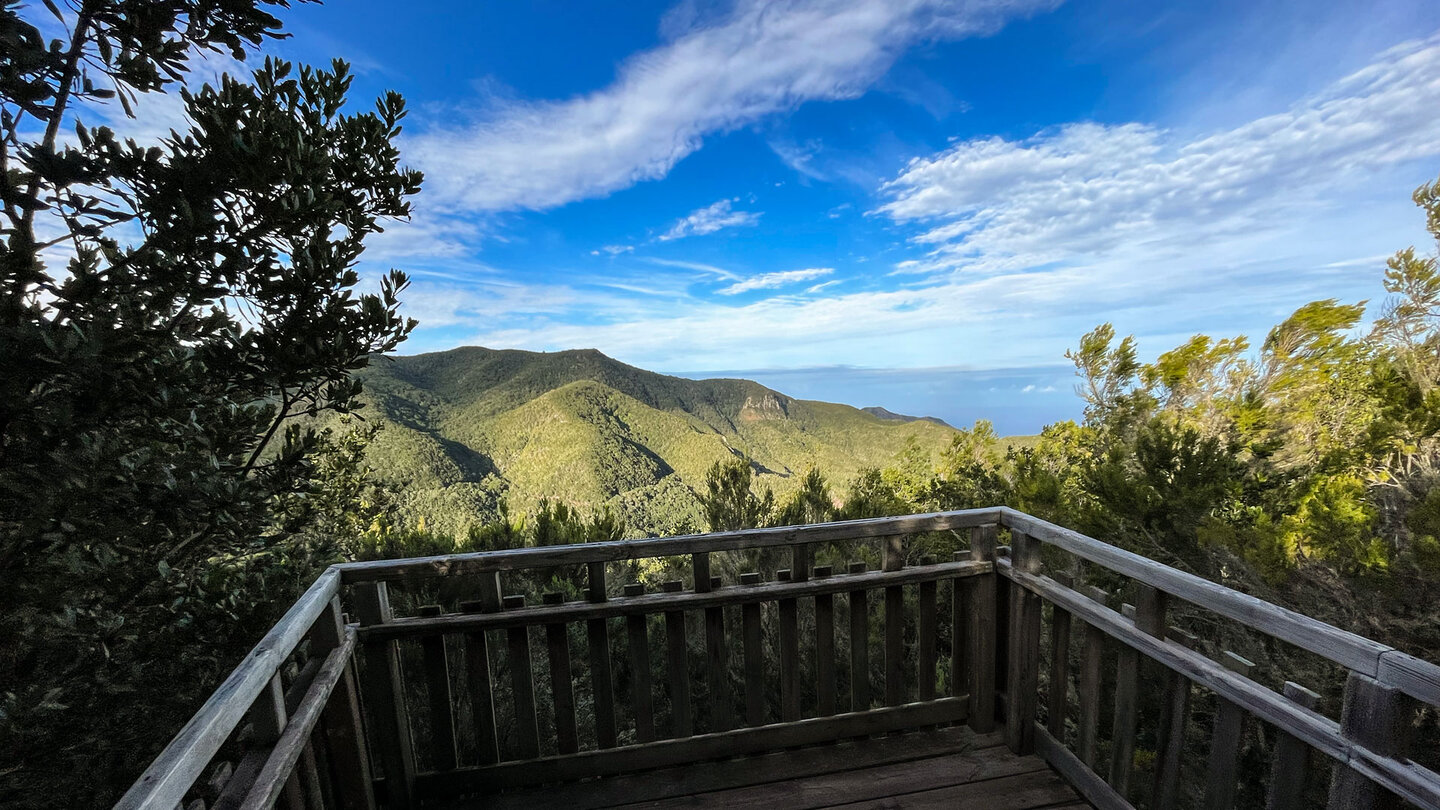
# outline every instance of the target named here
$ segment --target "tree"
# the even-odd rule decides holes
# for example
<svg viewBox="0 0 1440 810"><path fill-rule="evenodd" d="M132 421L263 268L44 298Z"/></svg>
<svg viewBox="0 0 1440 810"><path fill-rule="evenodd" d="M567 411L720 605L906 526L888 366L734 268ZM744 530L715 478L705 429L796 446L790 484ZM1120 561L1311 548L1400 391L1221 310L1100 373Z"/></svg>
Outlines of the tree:
<svg viewBox="0 0 1440 810"><path fill-rule="evenodd" d="M747 458L737 456L726 461L716 461L707 473L704 493L698 494L705 517L711 531L731 531L758 527L764 525L774 508L774 493L767 487L758 495L752 487L752 462Z"/></svg>
<svg viewBox="0 0 1440 810"><path fill-rule="evenodd" d="M310 575L327 551L294 545L314 512L294 502L317 488L314 459L326 440L309 417L355 409L359 387L351 373L399 343L414 325L397 313L405 276L392 271L373 293L360 294L356 260L383 220L407 216L422 176L401 166L395 144L405 105L391 92L367 112L345 112L350 76L343 61L323 71L267 59L248 82L233 76L191 91L182 86L194 53L215 50L241 60L281 31L268 0L89 0L31 8L8 0L0 8L0 217L0 524L0 648L0 803L107 805L191 709L249 632L232 621L272 612L270 594ZM131 114L142 93L180 98L190 125L150 145L121 139L107 126L89 127L78 118L109 102ZM48 45L41 28L65 32Z"/></svg>

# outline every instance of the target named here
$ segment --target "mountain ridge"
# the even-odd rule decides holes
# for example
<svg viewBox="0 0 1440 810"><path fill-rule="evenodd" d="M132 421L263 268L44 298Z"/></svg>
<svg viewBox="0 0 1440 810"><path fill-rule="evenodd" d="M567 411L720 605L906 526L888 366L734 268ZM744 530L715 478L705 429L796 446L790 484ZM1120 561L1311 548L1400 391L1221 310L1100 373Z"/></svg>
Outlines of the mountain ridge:
<svg viewBox="0 0 1440 810"><path fill-rule="evenodd" d="M761 482L784 496L812 465L841 486L865 467L883 466L910 443L932 456L947 446L956 431L938 420L886 418L848 405L798 399L749 380L730 378L699 380L664 375L624 364L593 349L540 352L465 347L416 355L377 357L360 375L365 384L366 418L383 426L368 452L370 462L397 495L403 518L455 533L499 515L502 508L522 515L544 497L590 511L607 507L620 512L635 535L703 528L695 493L712 463L737 456L749 457Z"/></svg>

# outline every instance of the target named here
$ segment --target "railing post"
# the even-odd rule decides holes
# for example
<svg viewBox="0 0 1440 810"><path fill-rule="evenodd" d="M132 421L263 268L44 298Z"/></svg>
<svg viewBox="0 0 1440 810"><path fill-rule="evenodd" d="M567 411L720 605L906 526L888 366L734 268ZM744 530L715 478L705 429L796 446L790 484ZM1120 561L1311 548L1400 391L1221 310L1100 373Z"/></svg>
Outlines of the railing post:
<svg viewBox="0 0 1440 810"><path fill-rule="evenodd" d="M731 729L734 725L729 694L727 649L725 640L723 608L717 606L704 609L704 621L711 731L723 731ZM692 554L692 567L694 578L694 592L699 593L712 592L716 584L712 576L708 551Z"/></svg>
<svg viewBox="0 0 1440 810"><path fill-rule="evenodd" d="M587 642L592 684L597 742L601 749L616 747L617 735L609 634L606 619L590 619L587 623ZM606 584L606 567L604 562L590 562L588 566L587 600L594 604L605 603L608 598Z"/></svg>
<svg viewBox="0 0 1440 810"><path fill-rule="evenodd" d="M412 806L415 770L408 713L405 705L397 642L390 640L365 644L365 696L371 705L370 716L377 726L372 739L378 748L384 773L387 807L408 808ZM357 585L354 592L356 613L362 627L387 623L393 620L386 583L370 582Z"/></svg>
<svg viewBox="0 0 1440 810"><path fill-rule="evenodd" d="M1309 750L1307 744L1281 729L1277 737L1271 768L1266 810L1300 810L1304 805L1304 791L1308 770ZM1293 682L1286 681L1282 691L1286 698L1300 706L1313 710L1321 697L1313 691Z"/></svg>
<svg viewBox="0 0 1440 810"><path fill-rule="evenodd" d="M1341 721L1341 733L1349 740L1378 754L1393 757L1402 757L1408 749L1409 725L1406 711L1410 701L1399 688L1385 684L1358 672L1350 671L1345 688ZM1399 806L1399 800L1391 793L1343 763L1337 763L1333 769L1328 808L1332 810L1368 810L1372 808Z"/></svg>
<svg viewBox="0 0 1440 810"><path fill-rule="evenodd" d="M1069 612L1055 603L1052 607L1051 632L1051 663L1047 704L1047 730L1058 743L1064 744L1070 677L1071 617ZM1073 580L1069 574L1057 573L1054 577L1063 587L1072 588Z"/></svg>
<svg viewBox="0 0 1440 810"><path fill-rule="evenodd" d="M1083 637L1084 651L1079 679L1079 710L1076 754L1085 766L1093 771L1096 764L1098 731L1100 716L1100 696L1103 680L1103 654L1107 641L1107 636L1100 628L1087 622L1084 626ZM1087 586L1081 591L1085 596L1101 606L1105 606L1106 592L1094 586Z"/></svg>
<svg viewBox="0 0 1440 810"><path fill-rule="evenodd" d="M971 653L969 726L977 733L991 733L995 727L996 683L995 679L996 659L996 592L997 574L993 573L965 579L970 598L969 615L969 640L972 647ZM974 561L994 563L997 538L997 526L991 524L971 529L970 557Z"/></svg>
<svg viewBox="0 0 1440 810"><path fill-rule="evenodd" d="M1237 784L1238 759L1240 755L1246 717L1245 710L1228 700L1217 696L1218 709L1212 732L1212 740L1208 765L1204 806L1210 810L1227 810L1234 806L1234 797ZM1227 650L1223 656L1225 666L1235 673L1248 677L1254 666L1253 662ZM1342 807L1358 809L1361 805L1347 803Z"/></svg>
<svg viewBox="0 0 1440 810"><path fill-rule="evenodd" d="M904 672L903 666L904 648L903 636L904 624L904 602L903 587L899 585L886 586L884 593L885 635L884 643L885 685L885 705L897 706L905 703ZM904 569L903 537L891 536L885 539L882 567L884 571L898 571Z"/></svg>
<svg viewBox="0 0 1440 810"><path fill-rule="evenodd" d="M1035 745L1035 727L1037 708L1042 603L1039 596L1016 583L1012 583L1009 630L1006 741L1012 752L1023 755L1033 753ZM1037 575L1041 567L1040 542L1019 530L1012 530L1011 557L1014 572Z"/></svg>
<svg viewBox="0 0 1440 810"><path fill-rule="evenodd" d="M1157 810L1172 810L1178 805L1180 776L1185 735L1190 713L1191 682L1185 675L1167 669L1165 690L1160 721L1159 739L1152 791L1152 803ZM1170 638L1188 649L1195 649L1198 641L1196 635L1172 627L1168 632Z"/></svg>
<svg viewBox="0 0 1440 810"><path fill-rule="evenodd" d="M346 664L343 675L325 709L324 722L331 771L334 777L333 789L339 805L344 810L374 810L373 782L361 716L353 656ZM324 656L339 646L345 631L339 598L334 596L312 631L312 655Z"/></svg>

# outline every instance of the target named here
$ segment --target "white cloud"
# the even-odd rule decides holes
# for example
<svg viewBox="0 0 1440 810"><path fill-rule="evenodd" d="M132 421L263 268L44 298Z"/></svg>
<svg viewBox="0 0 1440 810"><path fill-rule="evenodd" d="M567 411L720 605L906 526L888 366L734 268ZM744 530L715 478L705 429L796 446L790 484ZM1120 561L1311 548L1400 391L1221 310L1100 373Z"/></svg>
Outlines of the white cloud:
<svg viewBox="0 0 1440 810"><path fill-rule="evenodd" d="M605 245L598 249L591 251L591 255L599 256L603 253L612 256L633 252L636 248L632 245Z"/></svg>
<svg viewBox="0 0 1440 810"><path fill-rule="evenodd" d="M810 268L797 270L767 273L745 279L719 290L720 295L734 295L745 292L762 289L772 289L791 284L823 277L834 273L833 268Z"/></svg>
<svg viewBox="0 0 1440 810"><path fill-rule="evenodd" d="M695 211L674 223L670 229L658 237L658 241L668 241L689 236L710 234L727 227L752 226L758 222L762 212L738 211L732 209L732 203L738 202L738 198L724 199Z"/></svg>
<svg viewBox="0 0 1440 810"><path fill-rule="evenodd" d="M1440 37L1391 48L1368 66L1282 112L1191 141L1145 124L1074 123L1018 142L995 137L963 141L932 157L915 159L881 190L890 198L878 209L897 221L925 224L915 242L934 246L926 262L897 268L908 271L971 267L993 270L1105 255L1140 244L1162 247L1205 246L1218 237L1287 225L1301 211L1315 215L1317 192L1414 159L1440 154L1440 120L1432 112L1440 106Z"/></svg>
<svg viewBox="0 0 1440 810"><path fill-rule="evenodd" d="M871 86L909 45L921 41L981 35L997 30L1010 18L1055 5L1058 0L795 0L782 5L756 0L738 0L732 11L711 21L694 14L672 15L667 25L674 39L624 62L614 83L601 90L563 101L521 102L491 98L488 108L466 122L442 126L407 138L406 155L427 173L427 194L476 211L550 208L581 199L602 196L642 181L663 177L680 160L697 150L709 134L732 130L808 101L853 98Z"/></svg>

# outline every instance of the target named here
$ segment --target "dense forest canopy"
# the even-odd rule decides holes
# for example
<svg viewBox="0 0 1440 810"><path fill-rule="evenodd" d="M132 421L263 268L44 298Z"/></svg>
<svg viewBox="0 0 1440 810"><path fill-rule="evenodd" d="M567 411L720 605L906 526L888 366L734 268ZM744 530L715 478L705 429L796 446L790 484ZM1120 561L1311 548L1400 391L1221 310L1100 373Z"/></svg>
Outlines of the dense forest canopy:
<svg viewBox="0 0 1440 810"><path fill-rule="evenodd" d="M191 55L209 49L242 59L282 33L271 3L204 0L90 0L65 7L5 2L0 12L0 470L0 756L0 801L9 806L103 806L112 802L271 621L325 564L350 559L597 541L645 533L792 524L1004 503L1433 658L1440 654L1440 615L1425 590L1440 577L1440 277L1435 254L1408 247L1389 260L1383 303L1320 301L1305 305L1261 338L1199 336L1144 363L1137 342L1108 323L1083 336L1071 353L1086 406L1084 421L1052 424L1035 441L1008 445L984 422L962 431L829 412L833 431L866 429L866 452L883 445L884 459L851 471L825 468L840 452L818 444L778 493L764 477L772 436L742 451L712 437L680 453L687 475L596 484L608 501L591 508L548 498L520 513L493 499L485 519L447 525L391 471L372 464L403 431L355 419L370 358L395 350L415 325L398 314L405 276L395 271L367 293L355 268L368 236L408 213L422 177L402 166L396 143L405 104L391 92L363 112L347 102L350 74L343 61L321 70L268 59L250 76L185 90ZM173 93L183 99L190 126L153 144L135 143L83 120L101 102L131 107L141 93ZM625 380L605 391L571 380L563 405L575 419L615 419ZM484 438L502 415L535 399L514 390L514 402L487 401L455 422ZM625 460L662 469L611 433L593 443L612 478ZM736 419L790 405L735 382ZM1440 180L1414 194L1440 244ZM693 421L653 421L655 435L692 438ZM553 480L561 459L534 458L535 481ZM679 517L626 526L628 515ZM673 575L660 569L634 572L648 582Z"/></svg>

